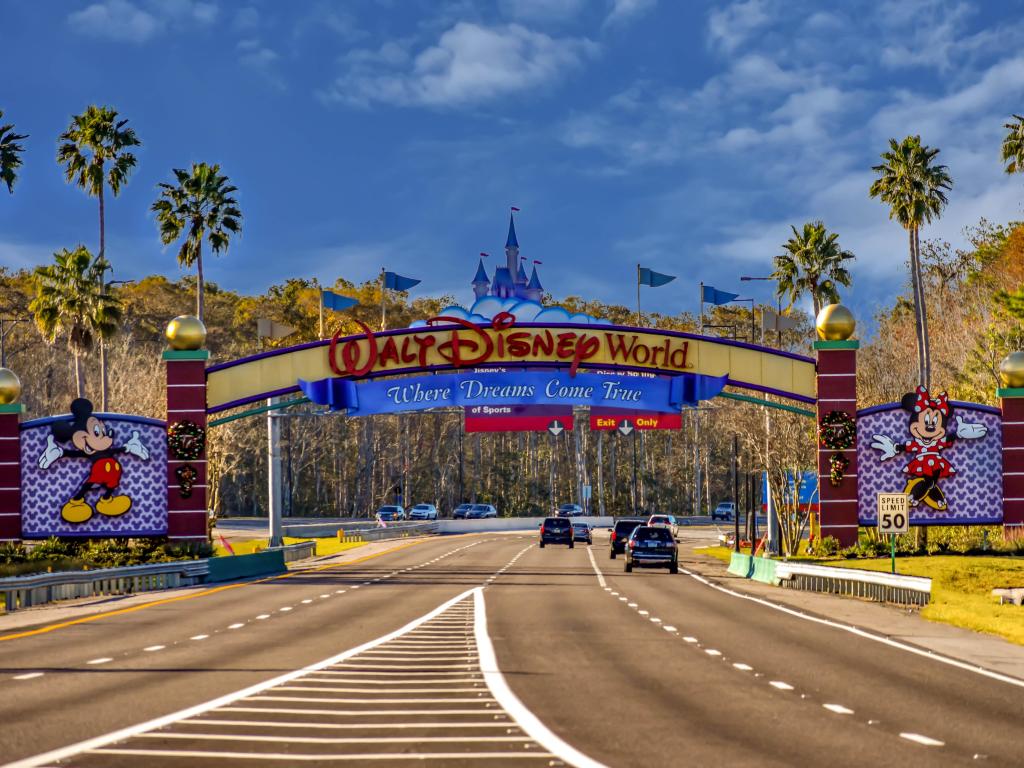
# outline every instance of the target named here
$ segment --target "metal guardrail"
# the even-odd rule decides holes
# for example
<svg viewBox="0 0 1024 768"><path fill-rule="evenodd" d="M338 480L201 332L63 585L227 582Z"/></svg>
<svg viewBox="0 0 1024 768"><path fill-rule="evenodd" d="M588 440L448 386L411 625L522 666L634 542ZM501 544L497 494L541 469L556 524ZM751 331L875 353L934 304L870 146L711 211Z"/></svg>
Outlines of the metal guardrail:
<svg viewBox="0 0 1024 768"><path fill-rule="evenodd" d="M433 534L438 532L438 525L437 521L419 523L419 522L390 523L385 527L374 526L363 528L353 528L349 527L337 530L339 541L346 543L366 542Z"/></svg>
<svg viewBox="0 0 1024 768"><path fill-rule="evenodd" d="M37 574L0 578L0 592L6 612L62 600L111 595L122 595L196 585L204 582L209 574L209 559L200 559L114 568ZM285 563L316 556L316 542L308 541L282 547Z"/></svg>
<svg viewBox="0 0 1024 768"><path fill-rule="evenodd" d="M781 586L795 589L859 597L875 601L907 605L926 605L930 600L932 582L930 578L918 577L864 570L810 565L788 562L778 562L775 571L775 577Z"/></svg>

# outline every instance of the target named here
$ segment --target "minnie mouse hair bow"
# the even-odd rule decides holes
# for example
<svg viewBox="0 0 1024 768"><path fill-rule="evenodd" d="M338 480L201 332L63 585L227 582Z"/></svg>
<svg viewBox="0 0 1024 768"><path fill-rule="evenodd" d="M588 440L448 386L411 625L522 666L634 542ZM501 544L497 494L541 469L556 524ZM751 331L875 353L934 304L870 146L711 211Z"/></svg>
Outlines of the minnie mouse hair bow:
<svg viewBox="0 0 1024 768"><path fill-rule="evenodd" d="M928 409L932 409L936 410L944 416L948 416L949 412L948 397L946 392L944 391L933 397L929 393L925 387L920 386L916 390L917 397L915 404L915 412L921 412Z"/></svg>

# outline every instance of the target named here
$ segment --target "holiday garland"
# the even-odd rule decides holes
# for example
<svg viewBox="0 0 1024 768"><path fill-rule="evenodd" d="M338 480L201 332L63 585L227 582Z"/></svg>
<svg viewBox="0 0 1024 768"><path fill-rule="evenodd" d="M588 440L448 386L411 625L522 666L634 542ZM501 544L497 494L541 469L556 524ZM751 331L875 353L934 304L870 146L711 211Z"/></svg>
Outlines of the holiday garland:
<svg viewBox="0 0 1024 768"><path fill-rule="evenodd" d="M830 484L834 487L841 486L845 471L848 467L850 462L842 453L836 452L829 457L830 472L829 477Z"/></svg>
<svg viewBox="0 0 1024 768"><path fill-rule="evenodd" d="M856 436L856 422L847 412L834 410L822 417L818 431L820 444L827 449L838 451L850 450L854 447Z"/></svg>
<svg viewBox="0 0 1024 768"><path fill-rule="evenodd" d="M168 448L175 458L184 461L191 461L199 459L202 455L205 445L206 432L204 428L190 421L185 420L174 423L168 427Z"/></svg>
<svg viewBox="0 0 1024 768"><path fill-rule="evenodd" d="M181 498L189 498L192 494L193 486L199 476L197 469L190 464L184 464L176 468L175 473L179 486L179 490Z"/></svg>

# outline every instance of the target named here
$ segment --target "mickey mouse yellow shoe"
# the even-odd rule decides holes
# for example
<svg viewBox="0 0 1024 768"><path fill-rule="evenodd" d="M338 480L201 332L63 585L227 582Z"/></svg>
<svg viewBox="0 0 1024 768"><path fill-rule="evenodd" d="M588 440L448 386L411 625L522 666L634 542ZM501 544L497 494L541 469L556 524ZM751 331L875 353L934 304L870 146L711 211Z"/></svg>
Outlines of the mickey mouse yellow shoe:
<svg viewBox="0 0 1024 768"><path fill-rule="evenodd" d="M923 499L924 503L928 506L938 511L945 511L947 508L947 503L944 494L941 489L937 487L933 487Z"/></svg>
<svg viewBox="0 0 1024 768"><path fill-rule="evenodd" d="M63 506L61 513L64 520L71 523L81 523L90 519L93 513L93 509L88 503L81 499L72 499Z"/></svg>
<svg viewBox="0 0 1024 768"><path fill-rule="evenodd" d="M102 514L108 516L116 516L121 515L129 511L132 505L132 501L130 497L123 495L109 497L102 497L96 503L96 510Z"/></svg>

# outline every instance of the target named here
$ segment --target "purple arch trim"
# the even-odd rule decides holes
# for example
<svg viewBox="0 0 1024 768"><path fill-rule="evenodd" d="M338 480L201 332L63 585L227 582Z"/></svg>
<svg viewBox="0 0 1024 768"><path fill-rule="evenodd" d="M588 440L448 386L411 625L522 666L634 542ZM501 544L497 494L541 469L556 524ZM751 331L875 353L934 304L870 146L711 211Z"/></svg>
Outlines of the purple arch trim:
<svg viewBox="0 0 1024 768"><path fill-rule="evenodd" d="M130 414L106 413L94 413L98 418L124 422L135 423L162 427L166 426L166 422L162 420ZM45 425L60 421L65 421L72 418L71 414L65 414L38 418L21 423L18 427L22 430Z"/></svg>
<svg viewBox="0 0 1024 768"><path fill-rule="evenodd" d="M815 358L751 344L684 332L626 326L561 323L554 325L543 323L517 323L515 327L562 328L633 333L656 333L671 337L699 341L708 341L782 357L816 365ZM210 366L206 370L207 374L267 358L330 344L330 340L319 340L272 350ZM206 410L209 415L270 398L301 391L296 385L224 403ZM766 393L810 404L815 404L816 398L736 380L730 379L726 382L732 386ZM418 372L434 373L456 369L450 365L436 365L423 368L416 366L392 369L369 374L364 379L402 375ZM476 366L477 369L500 368L565 368L565 363L536 361L524 362L513 361ZM681 372L640 366L614 365L614 370L662 375L675 375ZM374 334L379 337L406 334L411 329L395 329ZM582 362L580 369L608 369L609 364ZM457 324L431 326L430 330L461 329ZM361 338L363 333L340 338L339 342Z"/></svg>
<svg viewBox="0 0 1024 768"><path fill-rule="evenodd" d="M955 408L961 408L989 413L1001 416L1001 409L993 406L963 401L950 400L950 404ZM895 403L890 403L859 409L856 413L857 417L865 416L873 413L901 409L901 404L897 402Z"/></svg>

